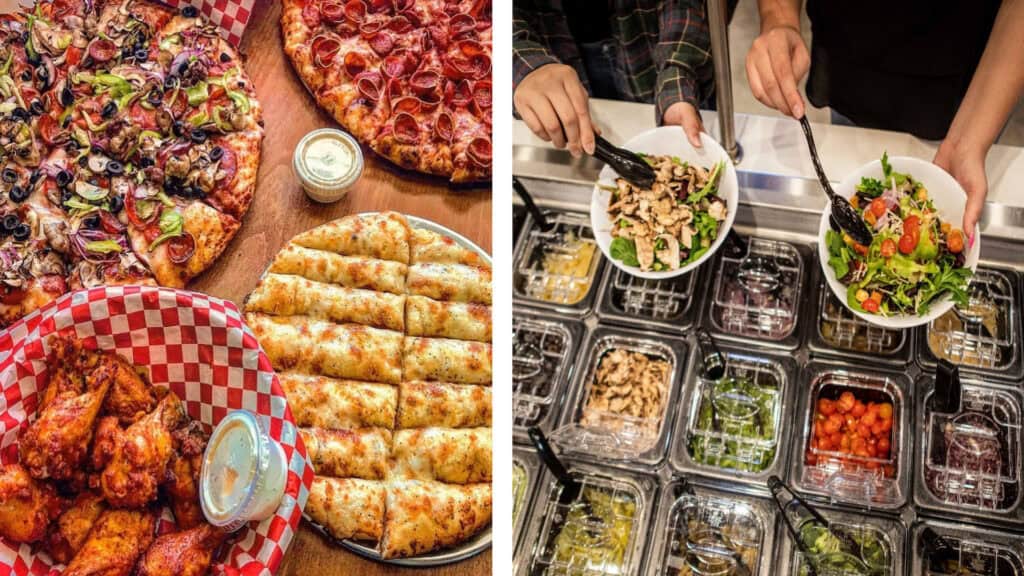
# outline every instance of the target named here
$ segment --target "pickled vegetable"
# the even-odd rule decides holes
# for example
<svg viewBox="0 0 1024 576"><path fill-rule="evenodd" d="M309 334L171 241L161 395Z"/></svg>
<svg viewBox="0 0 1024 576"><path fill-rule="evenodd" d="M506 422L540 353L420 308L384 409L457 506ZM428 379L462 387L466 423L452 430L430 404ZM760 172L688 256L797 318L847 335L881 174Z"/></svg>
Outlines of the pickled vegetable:
<svg viewBox="0 0 1024 576"><path fill-rule="evenodd" d="M627 561L636 510L636 502L624 494L613 494L599 488L587 487L582 491L579 499L569 508L566 518L554 540L552 547L552 560L544 575L588 576L603 574L624 574L628 571Z"/></svg>
<svg viewBox="0 0 1024 576"><path fill-rule="evenodd" d="M759 386L747 379L727 378L705 388L695 424L692 428L689 449L691 458L700 464L749 472L759 472L769 467L775 459L776 417L778 389Z"/></svg>
<svg viewBox="0 0 1024 576"><path fill-rule="evenodd" d="M876 529L868 526L852 527L833 523L828 529L813 521L806 521L800 528L799 532L801 540L808 550L810 558L800 558L798 575L807 576L811 573L806 564L808 560L812 563L818 574L842 574L846 576L891 576L892 553L891 546L883 533Z"/></svg>
<svg viewBox="0 0 1024 576"><path fill-rule="evenodd" d="M513 526L515 529L519 516L519 511L524 503L527 484L526 470L517 462L513 462L513 476L512 480L513 488Z"/></svg>

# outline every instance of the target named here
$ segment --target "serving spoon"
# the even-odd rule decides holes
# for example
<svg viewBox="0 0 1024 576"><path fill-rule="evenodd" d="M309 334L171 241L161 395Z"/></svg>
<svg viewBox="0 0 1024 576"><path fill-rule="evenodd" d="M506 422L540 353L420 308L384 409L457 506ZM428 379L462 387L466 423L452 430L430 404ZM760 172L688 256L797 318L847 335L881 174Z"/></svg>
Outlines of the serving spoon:
<svg viewBox="0 0 1024 576"><path fill-rule="evenodd" d="M830 201L831 207L831 217L830 221L833 226L837 226L847 233L856 242L864 246L869 246L872 242L872 234L863 220L847 199L835 193L823 169L815 144L811 127L806 115L800 118L800 123L803 130L818 178Z"/></svg>

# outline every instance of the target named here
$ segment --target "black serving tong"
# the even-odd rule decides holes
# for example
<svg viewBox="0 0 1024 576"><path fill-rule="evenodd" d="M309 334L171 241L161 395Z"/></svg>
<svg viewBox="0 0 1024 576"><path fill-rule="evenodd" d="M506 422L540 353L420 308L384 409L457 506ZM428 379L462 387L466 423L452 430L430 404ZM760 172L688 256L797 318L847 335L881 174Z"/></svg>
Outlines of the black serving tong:
<svg viewBox="0 0 1024 576"><path fill-rule="evenodd" d="M581 496L582 484L570 474L556 454L545 435L538 427L534 426L528 429L528 434L542 462L555 477L562 487L559 497L559 504L566 506L578 505L587 518L598 524L602 520L594 515L589 501Z"/></svg>
<svg viewBox="0 0 1024 576"><path fill-rule="evenodd" d="M928 402L928 407L933 413L956 414L961 410L962 388L959 372L959 367L944 359L940 359L936 368L935 389Z"/></svg>
<svg viewBox="0 0 1024 576"><path fill-rule="evenodd" d="M782 518L792 539L800 552L806 560L810 576L818 576L813 556L803 542L785 509L785 505L781 499L782 493L785 492L790 502L795 501L801 506L818 522L830 532L842 545L849 552L858 550L859 546L849 535L831 529L831 524L818 510L797 494L777 476L773 475L768 479L767 483Z"/></svg>
<svg viewBox="0 0 1024 576"><path fill-rule="evenodd" d="M542 210L536 204L529 193L522 184L517 177L513 176L513 187L524 203L534 220L539 229L545 232L549 231L555 226L548 221Z"/></svg>
<svg viewBox="0 0 1024 576"><path fill-rule="evenodd" d="M806 115L800 118L800 123L803 130L818 178L831 203L831 215L830 222L832 226L840 228L848 234L854 241L868 247L872 242L872 234L863 220L847 199L835 193L824 171L815 145L811 127Z"/></svg>
<svg viewBox="0 0 1024 576"><path fill-rule="evenodd" d="M725 376L725 362L723 357L713 339L706 329L699 327L696 331L696 337L699 348L702 364L702 377L706 380L713 381L717 381Z"/></svg>
<svg viewBox="0 0 1024 576"><path fill-rule="evenodd" d="M633 152L613 145L601 136L595 134L595 150L593 156L609 165L620 176L635 186L644 189L650 189L656 180L656 175L653 169L642 157Z"/></svg>

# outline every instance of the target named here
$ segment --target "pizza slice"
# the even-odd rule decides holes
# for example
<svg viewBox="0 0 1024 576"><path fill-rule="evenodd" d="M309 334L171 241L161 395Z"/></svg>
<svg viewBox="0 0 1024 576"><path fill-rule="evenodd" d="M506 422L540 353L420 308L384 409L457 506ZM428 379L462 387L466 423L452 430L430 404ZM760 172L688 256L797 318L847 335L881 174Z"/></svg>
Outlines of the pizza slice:
<svg viewBox="0 0 1024 576"><path fill-rule="evenodd" d="M278 374L279 381L287 396L290 409L297 425L303 427L316 427L338 429L373 427L394 428L398 396L398 390L394 385L347 380L285 372Z"/></svg>
<svg viewBox="0 0 1024 576"><path fill-rule="evenodd" d="M492 337L492 312L489 306L480 304L440 301L421 296L411 295L407 300L405 325L407 334L411 336L439 337L490 342Z"/></svg>
<svg viewBox="0 0 1024 576"><path fill-rule="evenodd" d="M492 437L490 428L450 429L432 427L412 430L399 430L395 432L393 446L393 462L389 472L389 480L407 479L416 480L432 480L455 484L490 482L492 462Z"/></svg>
<svg viewBox="0 0 1024 576"><path fill-rule="evenodd" d="M490 305L492 301L492 273L490 268L457 264L418 263L410 266L406 282L408 293L443 301L475 303Z"/></svg>
<svg viewBox="0 0 1024 576"><path fill-rule="evenodd" d="M409 557L461 543L483 530L490 523L492 508L492 489L490 484L454 485L431 481L411 480L394 480L387 483L386 511L381 542L381 555L385 558Z"/></svg>
<svg viewBox="0 0 1024 576"><path fill-rule="evenodd" d="M352 429L331 430L320 428L300 428L299 432L308 451L310 459L318 476L324 476L373 480L383 480L388 470L388 461L392 440L392 431L382 428Z"/></svg>
<svg viewBox="0 0 1024 576"><path fill-rule="evenodd" d="M246 321L270 359L275 369L282 371L292 370L338 378L390 383L398 384L402 376L402 349L403 335L397 332L350 324L340 325L303 316L277 317L259 313L247 312Z"/></svg>
<svg viewBox="0 0 1024 576"><path fill-rule="evenodd" d="M307 248L294 244L290 244L276 255L268 270L271 273L297 275L313 281L336 284L347 287L399 294L406 294L405 283L408 267L403 263L360 256L345 256L326 251Z"/></svg>
<svg viewBox="0 0 1024 576"><path fill-rule="evenodd" d="M303 247L328 251L347 256L362 256L393 261L408 264L410 229L407 221L402 215L392 212L385 212L376 214L354 215L344 217L297 235L292 239L292 243Z"/></svg>
<svg viewBox="0 0 1024 576"><path fill-rule="evenodd" d="M400 383L397 407L397 428L420 428L433 426L451 428L480 427L491 426L492 418L492 401L491 388L487 386L414 381Z"/></svg>
<svg viewBox="0 0 1024 576"><path fill-rule="evenodd" d="M350 539L361 541L378 542L384 533L386 490L384 482L350 478L335 478L316 476L313 480L304 512L306 516L315 523L323 527L326 532L336 539Z"/></svg>
<svg viewBox="0 0 1024 576"><path fill-rule="evenodd" d="M431 338L407 337L404 342L403 367L403 381L420 380L473 384L490 384L492 379L492 348L490 344L479 342L473 342L444 338Z"/></svg>
<svg viewBox="0 0 1024 576"><path fill-rule="evenodd" d="M304 315L340 323L353 323L399 331L405 330L405 296L355 288L350 288L309 280L293 275L269 273L262 279L257 287L246 299L245 306L247 310L281 316Z"/></svg>

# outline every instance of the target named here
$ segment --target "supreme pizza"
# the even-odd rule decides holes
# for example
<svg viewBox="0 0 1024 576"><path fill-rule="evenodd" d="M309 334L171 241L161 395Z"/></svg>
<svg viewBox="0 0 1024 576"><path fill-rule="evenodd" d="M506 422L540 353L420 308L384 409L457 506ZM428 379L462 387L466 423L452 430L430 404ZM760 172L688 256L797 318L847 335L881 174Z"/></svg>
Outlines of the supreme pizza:
<svg viewBox="0 0 1024 576"><path fill-rule="evenodd" d="M146 0L102 1L59 0L37 4L33 10L0 17L0 328L71 289L108 284L157 284L179 288L212 264L235 233L252 200L263 132L260 107L236 51L190 6L179 12Z"/></svg>
<svg viewBox="0 0 1024 576"><path fill-rule="evenodd" d="M492 480L491 387L491 267L478 253L435 231L411 226L405 217L394 213L348 216L296 236L274 259L260 284L246 299L246 320L274 365L316 472L305 511L306 516L334 538L370 543L384 559L419 555L460 544L486 528L491 518Z"/></svg>
<svg viewBox="0 0 1024 576"><path fill-rule="evenodd" d="M283 0L282 24L284 48L305 85L325 109L354 136L382 156L407 169L448 177L456 183L491 179L491 8L489 0Z"/></svg>

